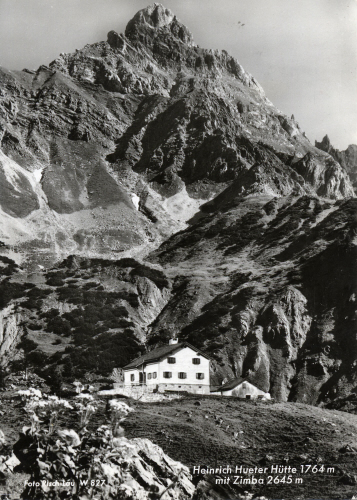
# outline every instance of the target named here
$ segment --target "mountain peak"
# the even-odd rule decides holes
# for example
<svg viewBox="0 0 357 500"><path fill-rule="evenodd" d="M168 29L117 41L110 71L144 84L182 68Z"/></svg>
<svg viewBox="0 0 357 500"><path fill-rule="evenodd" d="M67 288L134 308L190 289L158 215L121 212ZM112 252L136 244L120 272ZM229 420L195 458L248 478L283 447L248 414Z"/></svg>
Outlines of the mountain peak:
<svg viewBox="0 0 357 500"><path fill-rule="evenodd" d="M171 10L166 8L161 3L155 3L137 12L133 18L129 22L126 27L125 36L131 40L141 40L143 38L139 35L143 33L148 34L153 34L153 30L158 30L162 28L167 28L163 31L170 31L175 36L188 45L193 45L193 40L192 35L186 26L179 22L174 14Z"/></svg>
<svg viewBox="0 0 357 500"><path fill-rule="evenodd" d="M315 141L315 147L316 147L328 153L331 148L331 142L327 134L323 137L323 138L321 142Z"/></svg>
<svg viewBox="0 0 357 500"><path fill-rule="evenodd" d="M315 147L329 154L347 171L349 175L356 192L357 190L357 145L349 145L347 149L343 151L333 147L329 138L328 135L325 135L321 142L315 141Z"/></svg>
<svg viewBox="0 0 357 500"><path fill-rule="evenodd" d="M159 28L167 25L171 23L175 17L171 10L167 9L163 5L158 3L154 3L154 4L143 9L137 12L133 19L128 23L127 28L128 29L134 24L136 25L141 24L148 25L155 28Z"/></svg>

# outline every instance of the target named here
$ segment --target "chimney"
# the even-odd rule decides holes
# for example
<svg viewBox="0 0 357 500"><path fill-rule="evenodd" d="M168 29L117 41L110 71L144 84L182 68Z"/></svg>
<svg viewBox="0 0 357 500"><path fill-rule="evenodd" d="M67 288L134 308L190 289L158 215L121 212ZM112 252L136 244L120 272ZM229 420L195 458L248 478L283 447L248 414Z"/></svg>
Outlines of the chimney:
<svg viewBox="0 0 357 500"><path fill-rule="evenodd" d="M178 343L178 339L176 338L171 338L169 341L169 345L173 345Z"/></svg>

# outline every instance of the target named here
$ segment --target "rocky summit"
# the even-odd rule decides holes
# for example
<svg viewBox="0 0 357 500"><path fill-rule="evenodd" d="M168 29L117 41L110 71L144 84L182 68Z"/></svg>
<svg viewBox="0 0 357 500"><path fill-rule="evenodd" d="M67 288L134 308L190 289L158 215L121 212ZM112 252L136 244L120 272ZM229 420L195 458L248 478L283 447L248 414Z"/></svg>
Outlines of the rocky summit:
<svg viewBox="0 0 357 500"><path fill-rule="evenodd" d="M340 151L332 146L329 138L326 134L321 142L315 141L315 146L320 149L328 153L346 169L349 175L355 190L356 190L357 186L357 145L349 145L347 149L343 151Z"/></svg>
<svg viewBox="0 0 357 500"><path fill-rule="evenodd" d="M332 147L328 138L313 146L293 116L286 116L269 101L259 83L227 51L205 50L196 44L190 31L164 6L156 4L138 12L127 25L124 35L110 30L106 40L60 56L47 66L19 71L0 69L0 252L1 296L0 361L5 366L25 359L40 372L58 364L79 377L94 372L106 375L128 363L136 354L163 343L174 334L205 351L212 359L211 384L219 384L231 377L250 376L277 400L326 405L353 395L357 384L356 293L356 145L340 153Z"/></svg>

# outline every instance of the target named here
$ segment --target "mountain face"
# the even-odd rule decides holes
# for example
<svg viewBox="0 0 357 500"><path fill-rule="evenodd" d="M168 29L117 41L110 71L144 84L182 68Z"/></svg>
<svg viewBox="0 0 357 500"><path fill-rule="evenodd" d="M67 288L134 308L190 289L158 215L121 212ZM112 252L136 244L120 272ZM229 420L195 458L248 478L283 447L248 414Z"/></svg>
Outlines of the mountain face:
<svg viewBox="0 0 357 500"><path fill-rule="evenodd" d="M331 155L335 160L339 162L342 167L347 171L352 182L353 186L356 192L357 184L357 145L349 145L347 149L343 151L340 151L332 146L329 138L326 134L321 142L315 141L315 146Z"/></svg>
<svg viewBox="0 0 357 500"><path fill-rule="evenodd" d="M193 41L192 35L168 9L156 4L140 12L129 22L124 36L110 31L107 41L89 45L73 54L62 54L47 67L42 66L36 71L0 71L0 136L2 155L0 159L2 241L21 253L31 254L48 264L71 253L114 256L134 248L145 253L174 232L185 227L186 220L196 213L200 204L216 195L234 181L242 184L241 190L282 196L296 190L300 193L339 198L353 195L350 181L344 169L329 156L312 146L295 121L282 114L268 100L259 84L228 53L201 49Z"/></svg>
<svg viewBox="0 0 357 500"><path fill-rule="evenodd" d="M173 236L149 257L152 262L160 262L170 275L176 276L171 299L151 326L150 344L176 334L208 352L215 361L215 370L212 378L218 386L226 379L235 376L249 376L278 399L302 401L313 404L345 395L354 389L357 381L356 364L357 355L356 328L356 207L356 199L334 202L310 196L292 196L268 200L262 196L243 199L239 196L215 207L210 206L207 214L187 230Z"/></svg>
<svg viewBox="0 0 357 500"><path fill-rule="evenodd" d="M58 57L48 67L19 71L0 70L0 159L1 281L3 325L0 342L3 364L16 353L16 344L31 355L32 362L70 363L79 374L86 370L110 371L114 366L123 366L141 350L165 341L175 333L208 352L213 358L212 384L233 376L254 376L278 399L320 403L347 396L356 385L355 289L356 207L350 175L355 164L355 148L337 154L325 140L313 147L296 121L282 114L266 97L259 83L227 52L202 49L195 44L192 35L171 11L156 3L136 14L122 35L111 30L106 40Z"/></svg>

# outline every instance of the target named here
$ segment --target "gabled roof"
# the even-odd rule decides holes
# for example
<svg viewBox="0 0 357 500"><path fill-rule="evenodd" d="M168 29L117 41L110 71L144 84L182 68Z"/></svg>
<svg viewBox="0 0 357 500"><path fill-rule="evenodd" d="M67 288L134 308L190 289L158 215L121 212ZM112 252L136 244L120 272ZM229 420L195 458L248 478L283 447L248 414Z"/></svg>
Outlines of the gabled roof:
<svg viewBox="0 0 357 500"><path fill-rule="evenodd" d="M221 386L219 390L221 391L225 391L234 389L235 388L243 382L248 380L246 378L238 377L237 378L231 379L223 385Z"/></svg>
<svg viewBox="0 0 357 500"><path fill-rule="evenodd" d="M207 359L211 359L207 355L195 347L186 342L176 344L166 345L153 350L135 359L123 368L125 370L136 368L140 366L159 361L176 352L183 348L188 347Z"/></svg>
<svg viewBox="0 0 357 500"><path fill-rule="evenodd" d="M231 379L228 382L221 386L216 389L217 392L223 392L234 389L239 385L245 381L254 386L260 390L264 392L267 392L260 386L261 385L251 381L248 377L242 378L243 377L239 377Z"/></svg>

